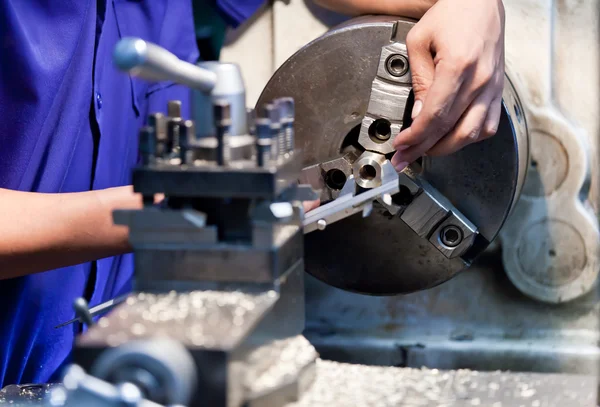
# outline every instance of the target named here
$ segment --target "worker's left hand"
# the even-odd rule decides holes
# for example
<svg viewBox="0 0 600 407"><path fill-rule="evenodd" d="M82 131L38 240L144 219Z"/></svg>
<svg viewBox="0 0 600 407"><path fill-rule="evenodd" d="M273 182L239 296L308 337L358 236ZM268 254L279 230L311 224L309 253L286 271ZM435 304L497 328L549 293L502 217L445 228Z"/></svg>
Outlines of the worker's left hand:
<svg viewBox="0 0 600 407"><path fill-rule="evenodd" d="M304 211L305 213L317 208L318 207L320 206L320 200L316 200L314 201L307 201L303 202Z"/></svg>
<svg viewBox="0 0 600 407"><path fill-rule="evenodd" d="M410 31L407 38L407 47L415 97L415 103L412 111L413 123L395 138L394 145L397 151L391 161L399 171L423 155L433 156L450 154L472 143L488 138L495 134L500 120L504 73L504 9L501 0L439 0Z"/></svg>

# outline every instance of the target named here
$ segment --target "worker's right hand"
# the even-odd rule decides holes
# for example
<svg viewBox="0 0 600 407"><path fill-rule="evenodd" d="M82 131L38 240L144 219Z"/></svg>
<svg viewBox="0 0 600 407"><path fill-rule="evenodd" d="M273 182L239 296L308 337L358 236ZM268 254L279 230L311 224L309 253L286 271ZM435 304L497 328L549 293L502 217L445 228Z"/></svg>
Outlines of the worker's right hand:
<svg viewBox="0 0 600 407"><path fill-rule="evenodd" d="M394 145L397 151L391 161L399 171L423 155L447 155L470 144L494 135L499 125L504 77L504 9L501 0L439 0L408 33L407 46L415 99L412 115L413 123L395 138Z"/></svg>

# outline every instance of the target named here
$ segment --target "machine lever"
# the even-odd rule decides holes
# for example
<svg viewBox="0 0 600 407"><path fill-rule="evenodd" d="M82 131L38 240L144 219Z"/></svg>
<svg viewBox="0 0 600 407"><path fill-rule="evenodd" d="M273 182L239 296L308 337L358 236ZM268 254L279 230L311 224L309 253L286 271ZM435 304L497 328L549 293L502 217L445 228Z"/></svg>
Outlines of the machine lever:
<svg viewBox="0 0 600 407"><path fill-rule="evenodd" d="M181 60L176 56L163 48L138 38L126 37L119 41L115 48L113 56L114 62L119 69L132 75L151 81L171 81L205 93L210 93L217 84L217 75L211 71Z"/></svg>
<svg viewBox="0 0 600 407"><path fill-rule="evenodd" d="M109 311L126 300L129 295L122 295L124 296L117 297L111 300L105 302L94 307L87 309L87 312L91 318ZM72 319L57 326L54 328L57 329L69 325L78 321L88 324L88 321L85 321L80 314L80 311L76 310L76 318ZM74 308L78 305L74 304Z"/></svg>
<svg viewBox="0 0 600 407"><path fill-rule="evenodd" d="M90 312L89 306L87 302L84 298L80 297L75 300L73 304L73 308L80 321L89 327L94 324L93 318Z"/></svg>

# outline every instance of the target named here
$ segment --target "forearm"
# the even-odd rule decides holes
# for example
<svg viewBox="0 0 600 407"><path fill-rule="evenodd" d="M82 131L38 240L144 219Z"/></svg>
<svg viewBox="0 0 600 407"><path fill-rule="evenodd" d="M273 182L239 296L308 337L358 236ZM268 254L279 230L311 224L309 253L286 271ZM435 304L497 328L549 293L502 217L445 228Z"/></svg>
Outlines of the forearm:
<svg viewBox="0 0 600 407"><path fill-rule="evenodd" d="M98 191L60 194L41 194L0 189L0 225L2 225L0 243L0 280L68 266L123 253L129 251L127 227L113 225L112 214L113 209L133 209L142 207L141 198L133 192L129 186Z"/></svg>
<svg viewBox="0 0 600 407"><path fill-rule="evenodd" d="M393 15L419 19L435 4L437 0L348 0L313 0L318 4L325 8L345 14L352 15L376 14Z"/></svg>

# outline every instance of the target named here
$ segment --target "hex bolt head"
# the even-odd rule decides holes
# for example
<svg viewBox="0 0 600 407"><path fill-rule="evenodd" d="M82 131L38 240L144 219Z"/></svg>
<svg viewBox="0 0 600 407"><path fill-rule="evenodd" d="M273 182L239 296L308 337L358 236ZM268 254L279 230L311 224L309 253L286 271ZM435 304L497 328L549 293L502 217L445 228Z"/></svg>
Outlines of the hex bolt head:
<svg viewBox="0 0 600 407"><path fill-rule="evenodd" d="M449 225L445 227L440 231L440 240L442 244L448 247L454 247L458 246L461 242L463 238L463 234L461 229L453 225Z"/></svg>
<svg viewBox="0 0 600 407"><path fill-rule="evenodd" d="M170 100L172 101L168 101L167 108L167 113L169 117L174 118L181 118L182 116L182 102L178 100Z"/></svg>

